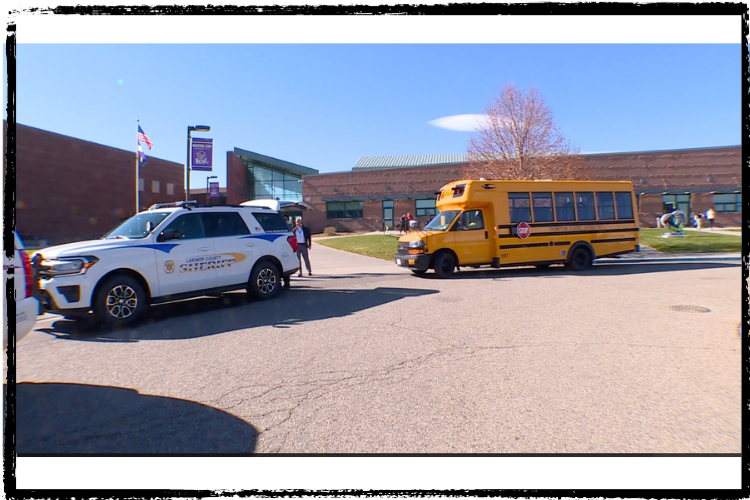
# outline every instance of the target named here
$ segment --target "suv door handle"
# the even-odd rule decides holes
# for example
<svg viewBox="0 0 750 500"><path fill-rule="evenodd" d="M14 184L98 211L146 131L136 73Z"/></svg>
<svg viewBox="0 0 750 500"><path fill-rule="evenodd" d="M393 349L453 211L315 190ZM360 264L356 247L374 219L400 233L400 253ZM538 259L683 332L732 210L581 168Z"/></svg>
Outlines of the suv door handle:
<svg viewBox="0 0 750 500"><path fill-rule="evenodd" d="M198 251L205 252L210 250L210 247L202 247L198 248Z"/></svg>

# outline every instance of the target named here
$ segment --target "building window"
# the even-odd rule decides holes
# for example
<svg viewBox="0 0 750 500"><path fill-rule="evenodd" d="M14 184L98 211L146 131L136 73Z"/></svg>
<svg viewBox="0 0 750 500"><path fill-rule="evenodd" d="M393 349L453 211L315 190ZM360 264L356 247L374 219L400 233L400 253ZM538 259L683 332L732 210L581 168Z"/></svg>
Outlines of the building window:
<svg viewBox="0 0 750 500"><path fill-rule="evenodd" d="M415 200L416 210L415 216L419 217L423 217L427 216L432 217L436 215L436 199L424 199L422 200Z"/></svg>
<svg viewBox="0 0 750 500"><path fill-rule="evenodd" d="M156 180L153 180L152 183L152 192L155 193L159 193L160 186L160 182Z"/></svg>
<svg viewBox="0 0 750 500"><path fill-rule="evenodd" d="M690 194L663 194L662 196L664 213L670 213L676 210L682 210L686 215L690 214Z"/></svg>
<svg viewBox="0 0 750 500"><path fill-rule="evenodd" d="M297 201L302 201L302 185L300 176L296 176L283 172L255 165L250 165L249 168L254 180L254 199L275 199Z"/></svg>
<svg viewBox="0 0 750 500"><path fill-rule="evenodd" d="M174 184L172 183L167 183L167 189L166 187L167 193L167 195L174 195Z"/></svg>
<svg viewBox="0 0 750 500"><path fill-rule="evenodd" d="M327 202L326 207L326 219L346 219L363 218L363 202Z"/></svg>
<svg viewBox="0 0 750 500"><path fill-rule="evenodd" d="M730 193L728 194L715 194L713 197L713 204L715 212L741 212L741 193Z"/></svg>
<svg viewBox="0 0 750 500"><path fill-rule="evenodd" d="M383 200L382 204L383 214L383 230L386 227L393 229L394 227L394 217L393 213L394 207L394 202L391 200Z"/></svg>

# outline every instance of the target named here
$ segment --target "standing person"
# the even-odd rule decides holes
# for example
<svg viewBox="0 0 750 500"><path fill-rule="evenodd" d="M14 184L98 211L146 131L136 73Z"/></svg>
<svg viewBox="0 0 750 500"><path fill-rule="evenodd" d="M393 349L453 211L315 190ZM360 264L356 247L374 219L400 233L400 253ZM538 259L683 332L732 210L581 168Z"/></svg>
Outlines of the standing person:
<svg viewBox="0 0 750 500"><path fill-rule="evenodd" d="M415 220L414 219L414 218L408 211L406 214L406 222L407 232L410 231L411 227L411 221Z"/></svg>
<svg viewBox="0 0 750 500"><path fill-rule="evenodd" d="M406 232L407 230L407 221L406 214L402 214L401 218L400 219L400 233L402 232Z"/></svg>
<svg viewBox="0 0 750 500"><path fill-rule="evenodd" d="M298 276L302 277L302 260L303 258L308 272L308 276L312 276L308 252L311 247L311 238L309 229L303 225L301 219L297 218L295 222L295 226L294 233L297 240L298 249L297 252L298 258L300 262L300 267Z"/></svg>
<svg viewBox="0 0 750 500"><path fill-rule="evenodd" d="M713 230L714 224L715 215L715 211L713 207L710 207L706 212L706 218L708 222L709 228L711 230Z"/></svg>

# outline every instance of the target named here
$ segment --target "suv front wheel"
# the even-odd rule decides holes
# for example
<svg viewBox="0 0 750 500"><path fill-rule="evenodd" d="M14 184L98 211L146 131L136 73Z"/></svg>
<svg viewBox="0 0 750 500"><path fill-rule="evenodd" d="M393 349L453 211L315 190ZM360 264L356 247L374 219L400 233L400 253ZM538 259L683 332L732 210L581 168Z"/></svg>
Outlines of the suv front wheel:
<svg viewBox="0 0 750 500"><path fill-rule="evenodd" d="M282 284L281 275L276 265L272 262L268 260L260 260L254 267L251 273L247 288L248 293L260 300L266 300L275 297L280 291Z"/></svg>
<svg viewBox="0 0 750 500"><path fill-rule="evenodd" d="M105 326L117 328L128 326L139 320L145 313L148 307L148 299L142 285L134 278L125 274L119 274L108 278L102 283L97 292L94 300L93 309L97 321Z"/></svg>

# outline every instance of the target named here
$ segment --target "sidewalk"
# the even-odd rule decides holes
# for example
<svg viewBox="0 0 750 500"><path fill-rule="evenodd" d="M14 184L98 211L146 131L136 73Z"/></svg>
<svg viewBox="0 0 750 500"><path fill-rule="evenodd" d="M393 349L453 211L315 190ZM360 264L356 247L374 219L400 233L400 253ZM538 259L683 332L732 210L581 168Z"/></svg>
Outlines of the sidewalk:
<svg viewBox="0 0 750 500"><path fill-rule="evenodd" d="M597 258L595 262L609 263L620 262L640 262L661 263L693 262L729 262L742 263L742 252L712 253L672 253L662 252L641 243L640 251L636 253L624 254L618 257L611 257ZM383 260L362 256L341 258L341 262L331 263L338 273L356 272L358 268L362 269L369 267L368 262L375 265L373 272L388 272L388 265L394 265ZM365 233L345 233L330 237L318 236L314 239L320 239L364 235L386 235L400 237L399 231L390 230ZM731 231L713 230L711 234L724 234L736 236L742 236L740 231ZM710 231L707 229L700 230L693 228L686 228L685 231ZM394 266L396 272L405 270ZM347 252L335 250L338 252L347 254Z"/></svg>
<svg viewBox="0 0 750 500"><path fill-rule="evenodd" d="M716 228L712 230L707 228L702 229L692 228L683 228L683 231L706 232L712 234L717 234L737 236L742 236L742 232L738 230L739 231L731 231L726 229L734 229L734 228ZM735 228L740 229L742 228Z"/></svg>

